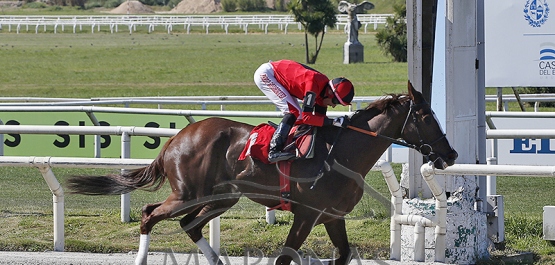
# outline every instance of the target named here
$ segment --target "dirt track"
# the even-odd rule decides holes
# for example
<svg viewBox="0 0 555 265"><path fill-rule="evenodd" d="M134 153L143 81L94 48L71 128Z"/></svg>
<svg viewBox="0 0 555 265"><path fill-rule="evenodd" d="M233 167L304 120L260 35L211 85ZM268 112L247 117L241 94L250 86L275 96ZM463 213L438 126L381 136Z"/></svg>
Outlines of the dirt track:
<svg viewBox="0 0 555 265"><path fill-rule="evenodd" d="M19 265L34 265L38 264L65 265L108 265L134 265L135 253L98 254L94 253L60 252L0 252L0 264ZM209 265L201 254L197 256L189 254L171 253L149 253L148 260L148 264L178 264L201 265ZM222 257L222 261L235 265L245 265L250 264L269 265L273 264L275 260L270 258L255 258L235 257L227 257L227 260ZM394 261L382 260L354 260L349 264L354 265L389 265L412 264L425 265L438 264L436 263L403 263Z"/></svg>

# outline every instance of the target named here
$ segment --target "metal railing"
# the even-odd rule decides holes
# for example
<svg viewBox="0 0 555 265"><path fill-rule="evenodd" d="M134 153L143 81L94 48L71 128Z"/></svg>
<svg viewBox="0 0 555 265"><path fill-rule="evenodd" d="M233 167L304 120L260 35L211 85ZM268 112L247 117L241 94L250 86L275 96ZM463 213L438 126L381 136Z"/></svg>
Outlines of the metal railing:
<svg viewBox="0 0 555 265"><path fill-rule="evenodd" d="M121 105L128 108L132 105L155 105L160 109L165 105L199 105L202 110L206 110L208 105L213 105L220 106L220 110L225 110L225 106L230 105L262 105L275 106L266 96L177 96L173 97L169 96L167 97L122 97L100 98L50 98L28 97L0 97L0 107L17 107L19 106L32 107L92 106L111 105ZM349 107L349 111L363 108L365 103L369 103L384 97L378 96L368 96L364 97L355 97L352 101Z"/></svg>
<svg viewBox="0 0 555 265"><path fill-rule="evenodd" d="M225 105L273 105L267 97L263 96L163 96L159 97L122 97L90 98L54 98L32 97L0 97L0 106L6 107L11 106L77 106L122 105L126 107L139 104L146 105L157 105L159 109L164 105L200 105L202 110L206 110L208 105L219 105L221 110L225 110ZM519 99L523 102L534 102L534 111L538 112L542 102L555 102L555 94L521 94ZM363 104L372 102L385 96L361 96L353 99L350 111L362 108ZM508 110L508 103L517 102L515 95L504 95L501 100L505 110ZM496 102L499 100L496 95L486 95L486 102Z"/></svg>
<svg viewBox="0 0 555 265"><path fill-rule="evenodd" d="M118 32L120 27L127 27L128 33L133 33L139 27L147 27L149 32L153 31L158 27L163 27L166 32L171 33L174 27L181 26L189 34L192 27L199 26L208 34L210 27L217 26L224 30L226 34L229 33L229 27L232 26L240 27L247 35L249 26L256 26L267 34L269 26L276 26L276 28L286 33L290 25L295 26L301 30L301 23L295 22L294 17L290 15L174 15L160 15L101 15L85 16L63 15L16 15L0 16L0 31L6 26L9 33L15 28L17 33L24 31L28 32L32 28L36 34L42 28L44 33L48 29L52 29L54 33L58 33L58 27L63 33L66 27L72 28L72 32L83 31L83 27L90 28L91 32L99 31L103 28L109 28L110 32L114 33ZM369 25L376 29L381 24L385 24L388 17L392 16L392 14L360 14L356 16L363 26L366 33ZM337 17L336 30L346 26L349 22L348 16L339 14Z"/></svg>

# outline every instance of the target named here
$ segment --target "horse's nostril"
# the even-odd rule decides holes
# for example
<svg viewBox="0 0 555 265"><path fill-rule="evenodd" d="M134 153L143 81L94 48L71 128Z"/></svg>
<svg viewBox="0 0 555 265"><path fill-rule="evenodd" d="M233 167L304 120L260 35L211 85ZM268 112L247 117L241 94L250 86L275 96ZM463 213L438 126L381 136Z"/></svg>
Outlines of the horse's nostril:
<svg viewBox="0 0 555 265"><path fill-rule="evenodd" d="M448 158L452 160L456 160L458 157L458 153L455 151L452 152L448 154Z"/></svg>

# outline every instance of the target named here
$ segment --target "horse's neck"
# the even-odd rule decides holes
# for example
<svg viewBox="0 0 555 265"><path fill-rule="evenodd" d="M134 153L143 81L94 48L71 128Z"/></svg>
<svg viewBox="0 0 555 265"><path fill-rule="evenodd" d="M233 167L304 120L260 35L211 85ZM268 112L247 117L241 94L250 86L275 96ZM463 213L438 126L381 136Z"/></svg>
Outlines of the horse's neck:
<svg viewBox="0 0 555 265"><path fill-rule="evenodd" d="M364 175L369 171L376 161L380 158L383 153L392 144L389 140L379 137L363 136L357 132L353 132L356 136L356 142L348 146L350 154L356 154L357 158L352 160L351 169ZM390 109L383 113L372 116L372 113L367 114L370 115L364 119L362 118L352 125L357 127L364 128L368 126L370 130L379 134L393 138L398 138L401 134L401 130L408 112L408 108L403 103L403 105Z"/></svg>
<svg viewBox="0 0 555 265"><path fill-rule="evenodd" d="M401 137L401 132L405 123L406 118L408 113L408 108L405 103L401 105L387 110L383 113L377 115L371 119L367 121L370 130L382 135L397 139Z"/></svg>

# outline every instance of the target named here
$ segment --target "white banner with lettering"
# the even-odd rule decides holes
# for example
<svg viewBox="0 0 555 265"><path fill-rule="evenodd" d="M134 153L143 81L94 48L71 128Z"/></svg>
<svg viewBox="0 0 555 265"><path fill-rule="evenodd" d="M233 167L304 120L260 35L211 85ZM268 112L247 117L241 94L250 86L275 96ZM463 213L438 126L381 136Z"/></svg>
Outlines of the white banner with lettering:
<svg viewBox="0 0 555 265"><path fill-rule="evenodd" d="M487 87L516 87L520 86L541 87L555 87L555 15L552 10L555 6L555 0L485 0L485 7L485 71Z"/></svg>
<svg viewBox="0 0 555 265"><path fill-rule="evenodd" d="M553 166L555 159L555 139L549 139L499 139L497 149L498 153L497 160L498 164L511 165L530 165ZM546 118L505 118L495 117L491 119L497 129L555 129L555 123ZM487 149L487 157L491 156L492 150L491 140L488 140Z"/></svg>

